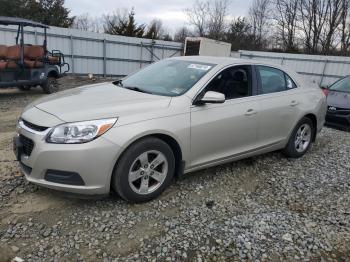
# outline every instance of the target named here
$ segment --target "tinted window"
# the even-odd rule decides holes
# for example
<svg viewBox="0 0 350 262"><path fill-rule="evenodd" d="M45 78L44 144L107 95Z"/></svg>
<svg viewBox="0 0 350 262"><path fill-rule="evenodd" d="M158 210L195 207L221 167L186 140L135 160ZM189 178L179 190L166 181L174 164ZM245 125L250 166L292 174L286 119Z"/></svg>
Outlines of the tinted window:
<svg viewBox="0 0 350 262"><path fill-rule="evenodd" d="M285 75L286 81L286 85L287 89L292 89L297 87L294 81L286 74Z"/></svg>
<svg viewBox="0 0 350 262"><path fill-rule="evenodd" d="M259 66L258 67L258 71L260 75L261 83L261 92L262 94L266 94L284 91L290 89L292 89L296 87L296 85L292 79L286 74L282 71L271 67Z"/></svg>
<svg viewBox="0 0 350 262"><path fill-rule="evenodd" d="M209 84L206 89L206 91L213 91L225 94L226 100L251 96L252 92L251 93L252 87L252 75L250 66L236 66L224 70L217 75Z"/></svg>
<svg viewBox="0 0 350 262"><path fill-rule="evenodd" d="M216 65L205 63L188 61L174 60L165 60L160 62L155 63L128 77L119 84L126 88L131 87L149 93L167 96L178 96L184 93L190 89L205 75Z"/></svg>
<svg viewBox="0 0 350 262"><path fill-rule="evenodd" d="M330 85L330 90L342 92L349 92L350 94L350 77L346 77L346 78L340 80L335 83L331 86Z"/></svg>

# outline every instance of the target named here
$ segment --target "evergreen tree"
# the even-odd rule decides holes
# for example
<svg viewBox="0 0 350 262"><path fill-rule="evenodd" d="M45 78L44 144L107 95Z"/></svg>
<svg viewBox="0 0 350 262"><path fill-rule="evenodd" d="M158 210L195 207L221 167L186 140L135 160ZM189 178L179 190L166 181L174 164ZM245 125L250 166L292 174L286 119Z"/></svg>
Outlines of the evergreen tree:
<svg viewBox="0 0 350 262"><path fill-rule="evenodd" d="M135 20L135 13L133 9L127 14L121 15L120 13L116 13L112 15L109 15L105 16L105 23L104 28L106 33L114 35L119 35L133 37L143 37L145 29L145 25L142 24L138 26Z"/></svg>
<svg viewBox="0 0 350 262"><path fill-rule="evenodd" d="M63 0L38 0L40 1L32 0L1 0L0 9L0 16L19 17L28 19L46 24L50 26L66 27L70 27L74 21L74 17L69 17L70 10L64 7L65 1Z"/></svg>

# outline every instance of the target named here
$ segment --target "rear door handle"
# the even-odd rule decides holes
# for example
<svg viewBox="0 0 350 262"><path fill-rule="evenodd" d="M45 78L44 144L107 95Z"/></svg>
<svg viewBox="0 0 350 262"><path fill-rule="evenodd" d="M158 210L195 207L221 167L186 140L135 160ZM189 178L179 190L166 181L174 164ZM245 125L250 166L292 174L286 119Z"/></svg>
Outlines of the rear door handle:
<svg viewBox="0 0 350 262"><path fill-rule="evenodd" d="M253 109L248 109L250 110L246 110L248 111L244 114L247 116L249 116L257 114L257 111Z"/></svg>
<svg viewBox="0 0 350 262"><path fill-rule="evenodd" d="M300 103L298 101L294 100L292 102L291 100L290 106L294 106L293 107L298 105Z"/></svg>

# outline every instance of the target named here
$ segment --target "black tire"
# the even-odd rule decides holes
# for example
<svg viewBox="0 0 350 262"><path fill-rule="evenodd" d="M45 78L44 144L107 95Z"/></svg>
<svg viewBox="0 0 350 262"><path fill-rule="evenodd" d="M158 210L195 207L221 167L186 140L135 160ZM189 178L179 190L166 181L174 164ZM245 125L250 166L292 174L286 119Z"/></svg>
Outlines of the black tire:
<svg viewBox="0 0 350 262"><path fill-rule="evenodd" d="M56 77L49 76L47 79L41 86L43 90L46 94L51 94L57 92L58 92L59 88L58 82Z"/></svg>
<svg viewBox="0 0 350 262"><path fill-rule="evenodd" d="M306 154L307 152L310 148L314 140L315 128L310 118L304 117L298 123L294 129L288 142L288 143L282 152L288 157L291 158L299 158ZM302 151L298 151L297 148L296 143L298 135L298 132L301 127L307 125L310 127L310 140L308 144Z"/></svg>
<svg viewBox="0 0 350 262"><path fill-rule="evenodd" d="M175 165L175 158L172 150L167 143L157 138L150 137L141 140L133 144L123 153L116 166L112 179L112 187L124 200L135 203L147 202L158 197L170 184L174 175ZM154 191L142 194L135 192L135 188L133 189L129 182L129 172L134 166L138 164L138 160L141 155L146 154L148 155L148 162L152 162L152 153L147 153L151 151L160 152L167 162L167 171L164 179ZM146 185L151 185L151 179L155 181L150 174L149 177L149 181ZM143 177L140 178L140 190ZM139 170L143 169L141 166ZM135 183L139 182L137 179Z"/></svg>
<svg viewBox="0 0 350 262"><path fill-rule="evenodd" d="M18 89L22 91L29 91L31 88L31 86L18 86Z"/></svg>

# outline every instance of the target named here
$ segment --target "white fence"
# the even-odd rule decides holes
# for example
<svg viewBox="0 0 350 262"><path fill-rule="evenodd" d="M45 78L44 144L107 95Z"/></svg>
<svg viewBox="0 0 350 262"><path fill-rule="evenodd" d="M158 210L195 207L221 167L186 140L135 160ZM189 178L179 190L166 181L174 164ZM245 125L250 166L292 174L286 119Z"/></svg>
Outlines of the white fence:
<svg viewBox="0 0 350 262"><path fill-rule="evenodd" d="M350 57L332 56L311 55L293 54L283 53L261 52L241 50L238 52L233 52L231 56L240 58L249 59L253 59L276 64L284 66L292 69L303 75L322 86L328 85L332 83L342 77L350 74Z"/></svg>
<svg viewBox="0 0 350 262"><path fill-rule="evenodd" d="M183 49L182 43L137 38L118 36L88 32L74 29L69 29L52 27L47 31L48 39L48 50L58 49L65 55L66 60L70 65L71 69L69 73L74 74L82 74L93 73L97 75L110 76L122 76L127 75L143 66L162 59L175 56L181 56ZM344 76L350 74L350 57L308 55L250 51L243 50L231 53L233 57L258 60L278 64L292 69L314 81L321 85L327 85ZM17 27L9 26L0 26L0 44L11 45L15 45L15 38L17 34ZM27 26L25 33L25 43L32 44L42 44L44 39L43 29L35 29Z"/></svg>
<svg viewBox="0 0 350 262"><path fill-rule="evenodd" d="M167 57L181 56L183 48L181 43L156 40L118 36L81 31L81 30L52 27L47 31L48 39L48 50L58 49L65 55L66 60L70 65L71 69L69 73L76 74L83 74L92 73L105 76L123 76L137 70L143 66ZM9 45L14 45L17 32L17 27L9 26L0 26L0 44ZM25 36L25 43L32 44L42 44L44 39L43 29L37 28L26 27Z"/></svg>

